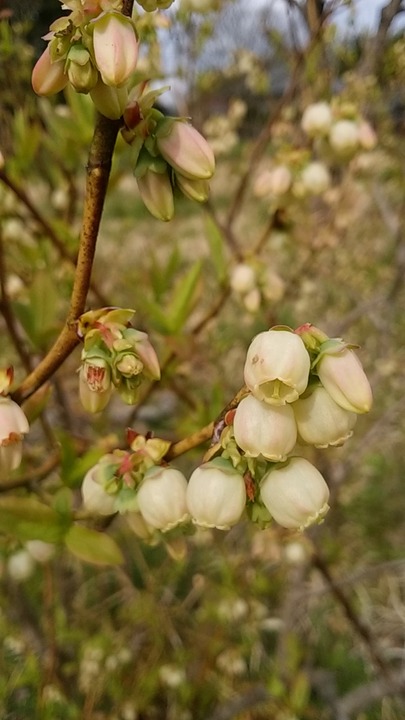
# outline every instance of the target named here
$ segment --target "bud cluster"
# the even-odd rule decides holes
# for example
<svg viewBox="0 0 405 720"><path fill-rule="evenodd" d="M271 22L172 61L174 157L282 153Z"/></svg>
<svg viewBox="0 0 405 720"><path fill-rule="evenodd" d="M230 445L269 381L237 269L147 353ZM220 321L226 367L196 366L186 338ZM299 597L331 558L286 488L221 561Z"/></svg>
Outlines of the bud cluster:
<svg viewBox="0 0 405 720"><path fill-rule="evenodd" d="M174 195L176 191L197 202L206 202L209 194L209 180L214 173L215 163L213 151L200 133L183 118L167 117L152 107L164 89L148 91L146 81L130 89L130 79L137 65L139 44L134 20L121 14L123 0L70 0L62 6L71 10L70 15L59 18L52 24L47 35L48 45L34 67L32 74L33 90L40 95L52 95L64 89L68 83L79 93L89 94L98 111L111 120L123 117L122 136L132 148L133 168L142 200L153 216L164 221L170 220L174 213ZM173 0L139 0L139 4L147 11L168 8Z"/></svg>
<svg viewBox="0 0 405 720"><path fill-rule="evenodd" d="M245 308L249 313L254 314L258 311L262 303L263 299L269 302L277 302L283 297L285 290L285 284L281 276L271 268L265 267L261 264L257 264L253 262L244 261L236 264L231 272L230 279L230 286L235 296L241 300Z"/></svg>
<svg viewBox="0 0 405 720"><path fill-rule="evenodd" d="M301 118L301 127L311 144L310 148L306 147L299 150L295 148L289 153L285 149L285 142L279 156L274 157L271 165L264 166L258 173L252 190L257 197L269 201L273 208L283 206L289 201L314 196L321 196L331 187L333 166L352 159L359 152L373 150L377 143L377 137L371 125L360 115L355 107L347 104L331 105L326 102L317 102L306 107Z"/></svg>
<svg viewBox="0 0 405 720"><path fill-rule="evenodd" d="M84 344L81 356L81 365L79 371L79 388L80 398L84 408L89 412L96 413L104 409L109 402L114 386L123 401L131 405L137 401L139 386L145 377L156 381L161 377L158 359L146 333L132 328L129 323L134 313L133 310L117 308L104 308L96 311L89 311L78 319L77 331Z"/></svg>
<svg viewBox="0 0 405 720"><path fill-rule="evenodd" d="M247 391L235 410L226 413L219 441L208 454L209 459L194 470L188 482L182 473L163 462L170 444L161 439L144 437L129 430L130 453L119 450L102 458L86 475L82 489L85 508L101 514L126 513L131 527L143 538L150 538L156 530L164 532L191 520L196 525L226 530L237 523L246 509L251 520L264 527L274 519L283 527L302 530L312 524L322 521L328 510L329 489L320 472L300 453L306 444L321 448L341 445L352 435L357 415L368 412L372 403L372 394L368 380L352 346L340 339L330 339L317 327L307 324L294 331L282 325L256 335L247 351L244 374Z"/></svg>
<svg viewBox="0 0 405 720"><path fill-rule="evenodd" d="M158 219L168 222L174 215L174 200L176 191L195 202L205 202L209 195L209 180L215 171L215 158L212 150L202 135L184 118L166 117L152 106L162 91L148 91L146 84L142 83L132 91L130 101L124 113L124 127L122 134L126 142L131 145L133 153L133 168L142 200L151 214Z"/></svg>
<svg viewBox="0 0 405 720"><path fill-rule="evenodd" d="M69 83L79 93L89 93L97 109L111 119L120 118L128 101L128 81L136 66L138 55L138 38L133 20L121 14L122 0L69 0L62 6L71 10L70 14L54 21L50 27L50 32L44 37L49 43L33 69L32 78L33 90L40 95L51 95L60 91Z"/></svg>
<svg viewBox="0 0 405 720"><path fill-rule="evenodd" d="M13 370L11 367L4 370L0 370L0 479L5 478L14 470L19 467L22 457L22 444L24 435L29 432L29 426L28 421L23 411L17 403L7 396L13 380Z"/></svg>

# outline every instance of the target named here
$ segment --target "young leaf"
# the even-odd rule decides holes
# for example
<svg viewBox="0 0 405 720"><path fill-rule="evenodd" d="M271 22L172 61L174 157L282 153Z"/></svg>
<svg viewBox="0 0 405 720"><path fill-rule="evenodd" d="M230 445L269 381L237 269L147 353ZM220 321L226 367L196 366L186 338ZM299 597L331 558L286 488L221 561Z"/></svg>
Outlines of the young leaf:
<svg viewBox="0 0 405 720"><path fill-rule="evenodd" d="M182 328L186 320L192 309L195 298L195 291L202 267L201 261L197 261L190 269L187 273L178 280L167 312L167 321L172 334L179 332Z"/></svg>
<svg viewBox="0 0 405 720"><path fill-rule="evenodd" d="M208 214L205 215L205 228L210 250L210 256L213 263L216 274L220 283L224 283L227 277L227 265L224 252L224 240L221 231Z"/></svg>
<svg viewBox="0 0 405 720"><path fill-rule="evenodd" d="M51 543L57 543L61 542L66 531L66 519L61 516L51 508L32 497L6 496L8 497L0 497L0 532L4 533L23 541L36 539Z"/></svg>
<svg viewBox="0 0 405 720"><path fill-rule="evenodd" d="M73 525L68 532L65 538L66 547L76 556L80 559L93 564L100 565L117 565L123 563L123 557L120 549L114 540L108 535L80 525Z"/></svg>

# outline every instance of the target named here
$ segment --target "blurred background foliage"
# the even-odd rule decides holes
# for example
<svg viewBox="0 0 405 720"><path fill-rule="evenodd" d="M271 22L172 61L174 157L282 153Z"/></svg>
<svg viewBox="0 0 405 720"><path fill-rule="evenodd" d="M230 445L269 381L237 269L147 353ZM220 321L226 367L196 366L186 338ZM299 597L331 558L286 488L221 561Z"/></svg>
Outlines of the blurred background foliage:
<svg viewBox="0 0 405 720"><path fill-rule="evenodd" d="M88 306L117 305L136 308L136 326L151 334L164 369L162 382L147 389L135 411L114 402L102 416L89 419L78 404L76 352L27 406L33 424L22 467L0 491L24 498L30 494L60 509L62 503L80 505L79 489L84 473L107 448L122 444L127 425L175 441L212 421L242 385L244 354L252 335L276 323L296 326L308 321L361 346L360 355L374 388L375 406L369 417L360 417L354 438L343 448L312 456L332 488L332 508L325 523L301 536L274 527L262 532L244 522L228 533L200 532L186 539L172 537L152 547L139 540L121 518L108 527L124 554L120 567L94 567L59 549L51 559L34 559L22 537L8 529L1 537L0 714L6 720L161 720L264 720L401 720L405 715L404 410L405 355L404 284L404 37L399 25L403 4L390 0L368 33L354 31L355 3L309 1L259 4L227 0L210 13L190 13L184 1L166 13L142 15L143 75L173 87L164 102L191 118L215 146L218 166L208 207L196 208L178 197L175 220L165 225L150 217L139 199L126 145L118 140ZM39 38L60 10L57 2L0 4L0 146L6 169L0 171L1 305L1 362L14 365L18 382L46 352L64 321L71 291L81 217L86 159L95 117L87 97L69 92L52 100L35 98L29 85L32 66L41 49ZM369 120L379 138L375 148L339 159L310 144L299 126L304 108L322 98ZM290 197L277 205L256 195L253 189L261 166L285 163L294 171L312 157L328 164L333 184L322 196ZM256 269L256 295L249 300L231 289L232 268L243 261ZM175 463L188 474L203 457L200 447ZM337 19L346 6L347 26Z"/></svg>

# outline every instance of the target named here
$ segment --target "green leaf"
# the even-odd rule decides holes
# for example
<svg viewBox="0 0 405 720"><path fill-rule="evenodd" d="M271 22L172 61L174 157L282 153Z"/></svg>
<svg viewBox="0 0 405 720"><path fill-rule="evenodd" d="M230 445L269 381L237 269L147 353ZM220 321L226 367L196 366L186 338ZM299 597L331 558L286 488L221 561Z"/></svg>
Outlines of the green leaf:
<svg viewBox="0 0 405 720"><path fill-rule="evenodd" d="M108 535L80 525L73 525L69 530L65 538L66 547L76 556L80 559L93 564L100 565L117 565L123 563L123 557L120 549L114 540Z"/></svg>
<svg viewBox="0 0 405 720"><path fill-rule="evenodd" d="M224 251L224 241L222 233L218 226L207 213L206 215L205 220L205 228L210 250L210 254L219 282L224 283L227 277L227 264Z"/></svg>
<svg viewBox="0 0 405 720"><path fill-rule="evenodd" d="M187 273L178 280L175 287L172 299L169 305L167 316L168 326L172 334L174 334L183 328L185 322L192 309L195 300L197 283L202 269L202 261L197 261L190 269Z"/></svg>
<svg viewBox="0 0 405 720"><path fill-rule="evenodd" d="M10 535L22 541L36 539L51 543L57 543L61 542L66 532L66 520L51 508L32 497L6 496L8 497L0 497L0 532Z"/></svg>

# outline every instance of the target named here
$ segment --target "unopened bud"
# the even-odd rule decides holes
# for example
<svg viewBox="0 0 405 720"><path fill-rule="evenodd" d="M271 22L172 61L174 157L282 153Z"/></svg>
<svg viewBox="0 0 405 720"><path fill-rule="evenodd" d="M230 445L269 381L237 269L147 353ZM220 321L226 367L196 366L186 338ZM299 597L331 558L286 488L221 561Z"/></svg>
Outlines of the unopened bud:
<svg viewBox="0 0 405 720"><path fill-rule="evenodd" d="M60 60L52 62L50 57L49 46L47 46L35 65L32 72L32 85L33 89L36 94L46 96L55 94L62 90L68 82L68 78L64 70L64 61Z"/></svg>
<svg viewBox="0 0 405 720"><path fill-rule="evenodd" d="M181 175L192 180L197 179L209 179L213 175L215 168L215 160L213 152L204 137L191 125L182 121L169 119L162 121L157 132L157 147L164 159Z"/></svg>
<svg viewBox="0 0 405 720"><path fill-rule="evenodd" d="M156 173L149 169L145 173L142 177L137 178L138 188L142 199L149 212L156 218L163 221L167 221L171 220L174 214L174 207L173 192L170 180L167 172L161 173Z"/></svg>
<svg viewBox="0 0 405 720"><path fill-rule="evenodd" d="M117 12L106 12L94 21L93 44L96 64L105 85L117 88L125 84L136 67L138 55L138 42L134 26L131 19Z"/></svg>

